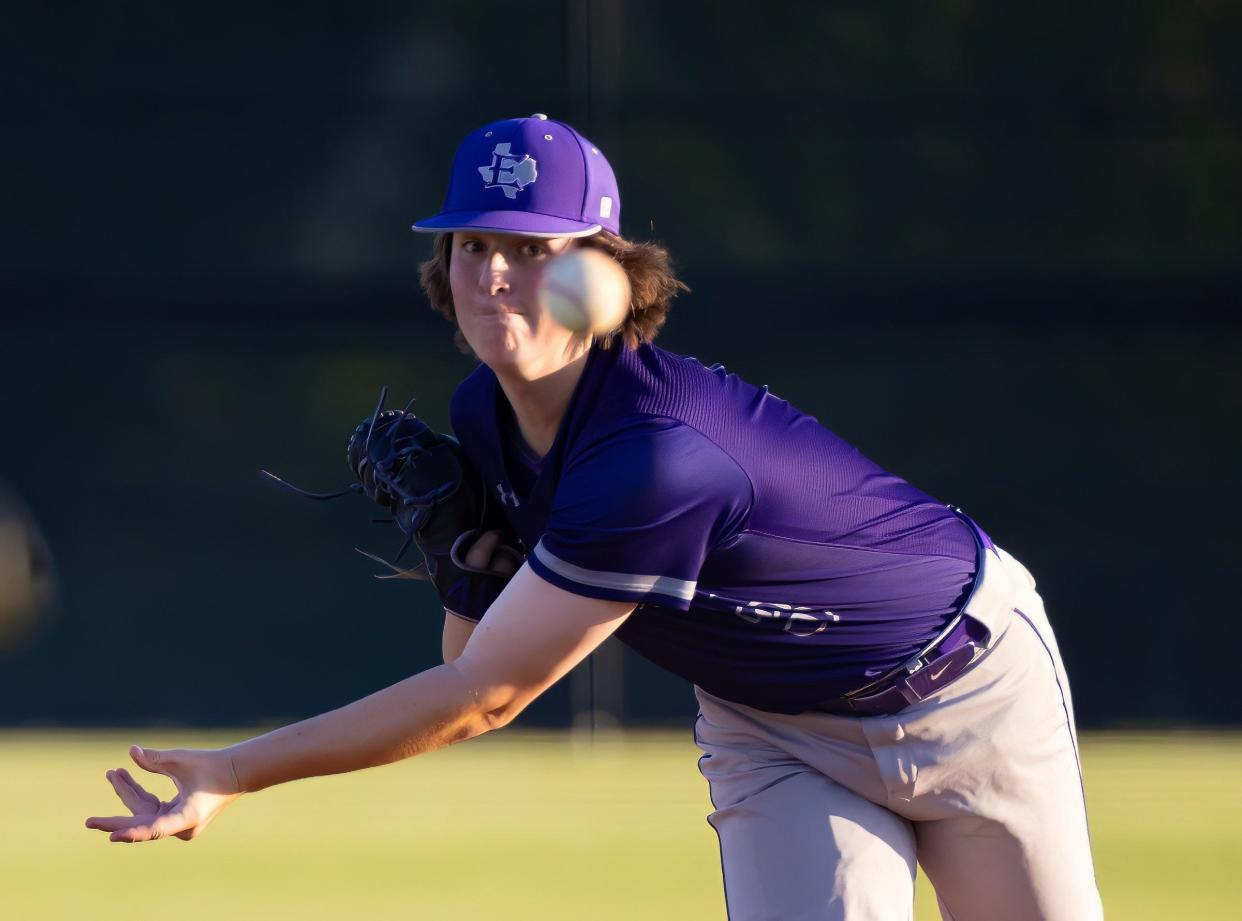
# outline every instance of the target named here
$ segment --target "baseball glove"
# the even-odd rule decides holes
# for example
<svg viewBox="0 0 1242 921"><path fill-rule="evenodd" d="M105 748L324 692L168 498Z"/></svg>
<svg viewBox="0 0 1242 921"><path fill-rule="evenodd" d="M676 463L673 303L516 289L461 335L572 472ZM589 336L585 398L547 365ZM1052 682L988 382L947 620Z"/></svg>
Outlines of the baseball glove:
<svg viewBox="0 0 1242 921"><path fill-rule="evenodd" d="M260 473L304 497L324 500L359 491L390 512L392 519L406 538L392 563L364 550L357 551L392 570L376 579L421 579L433 582L445 608L477 621L504 588L513 572L523 563L523 555L513 547L520 541L497 509L489 507L489 492L453 436L436 433L410 410L383 410L388 392L384 386L374 414L360 422L347 441L346 460L358 481L335 493L310 493L264 470ZM500 530L501 543L486 570L466 563L467 550L485 530ZM413 542L425 558L421 565L407 570L397 565Z"/></svg>

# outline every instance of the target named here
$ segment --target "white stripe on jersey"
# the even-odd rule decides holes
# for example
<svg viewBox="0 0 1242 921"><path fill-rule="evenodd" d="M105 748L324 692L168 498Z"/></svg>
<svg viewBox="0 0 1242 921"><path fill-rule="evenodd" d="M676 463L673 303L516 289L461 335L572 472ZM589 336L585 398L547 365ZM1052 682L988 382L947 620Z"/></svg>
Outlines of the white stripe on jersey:
<svg viewBox="0 0 1242 921"><path fill-rule="evenodd" d="M547 568L564 578L586 585L615 590L658 594L688 601L694 597L696 582L662 576L629 574L589 570L560 559L545 548L540 540L532 552Z"/></svg>

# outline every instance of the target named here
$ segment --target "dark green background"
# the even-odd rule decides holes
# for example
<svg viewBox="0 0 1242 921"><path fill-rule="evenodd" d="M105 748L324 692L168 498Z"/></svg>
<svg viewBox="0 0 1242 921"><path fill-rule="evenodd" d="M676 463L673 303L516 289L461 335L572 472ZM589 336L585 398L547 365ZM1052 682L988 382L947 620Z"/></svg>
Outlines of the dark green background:
<svg viewBox="0 0 1242 921"><path fill-rule="evenodd" d="M659 343L767 384L901 476L965 510L1034 571L1059 632L1083 725L1237 722L1238 581L1242 544L1237 536L1242 272L1242 9L1231 3L1014 6L943 1L917 5L582 2L561 3L213 5L48 5L11 14L4 39L3 335L0 344L1 473L27 501L54 552L62 596L58 617L25 648L0 652L0 721L17 725L292 719L338 705L438 661L439 609L426 585L377 583L355 545L390 554L400 542L357 498L315 506L259 481L263 465L312 488L344 485L343 442L384 383L443 428L452 387L472 368L417 290L417 265L430 243L407 225L438 210L457 140L482 122L540 111L573 121L606 151L622 182L624 232L668 245L693 292L679 300ZM695 708L687 685L626 656L623 717L630 722L680 718ZM523 718L556 724L570 718L570 688L558 685Z"/></svg>

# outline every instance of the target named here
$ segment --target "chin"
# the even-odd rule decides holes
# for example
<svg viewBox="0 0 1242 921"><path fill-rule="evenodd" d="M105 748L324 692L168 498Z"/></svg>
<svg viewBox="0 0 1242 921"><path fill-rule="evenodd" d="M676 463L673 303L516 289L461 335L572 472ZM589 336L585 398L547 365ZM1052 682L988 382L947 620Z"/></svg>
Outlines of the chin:
<svg viewBox="0 0 1242 921"><path fill-rule="evenodd" d="M494 369L517 367L525 351L523 343L514 341L512 334L504 330L497 330L488 335L477 337L477 341L468 337L467 341L478 358L485 364Z"/></svg>

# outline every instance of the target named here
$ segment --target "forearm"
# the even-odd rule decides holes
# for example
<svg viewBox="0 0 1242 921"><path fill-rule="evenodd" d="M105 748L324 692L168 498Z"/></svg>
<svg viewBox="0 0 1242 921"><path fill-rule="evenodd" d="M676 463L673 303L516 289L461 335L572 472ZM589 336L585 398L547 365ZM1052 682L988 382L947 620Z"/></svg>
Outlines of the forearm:
<svg viewBox="0 0 1242 921"><path fill-rule="evenodd" d="M494 693L482 692L453 664L432 668L343 707L273 731L227 748L241 793L250 792L301 778L347 772L394 762L478 735L498 725L504 702Z"/></svg>

